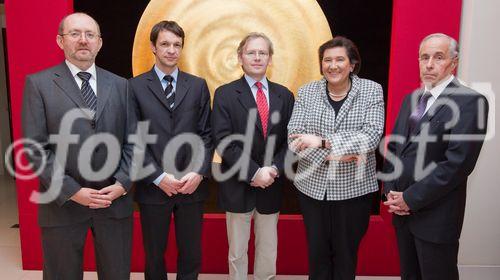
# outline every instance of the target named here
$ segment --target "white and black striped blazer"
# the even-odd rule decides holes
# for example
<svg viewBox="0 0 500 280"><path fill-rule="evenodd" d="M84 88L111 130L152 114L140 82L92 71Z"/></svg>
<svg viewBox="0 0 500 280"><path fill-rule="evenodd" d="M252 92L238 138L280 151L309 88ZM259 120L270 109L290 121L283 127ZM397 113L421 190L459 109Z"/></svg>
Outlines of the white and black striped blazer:
<svg viewBox="0 0 500 280"><path fill-rule="evenodd" d="M378 185L376 179L376 166L375 153L382 135L384 126L384 108L383 91L381 85L371 80L362 79L353 74L351 89L337 116L328 99L326 92L327 81L323 79L306 84L299 89L298 95L288 127L288 134L302 133L318 135L328 140L332 145L330 149L320 148L309 148L299 154L299 159L297 173L294 179L294 184L301 192L310 197L319 200L323 200L326 194L326 200L344 200L360 196L378 190ZM367 161L359 166L354 162L325 161L325 157L330 153L337 155L366 154Z"/></svg>

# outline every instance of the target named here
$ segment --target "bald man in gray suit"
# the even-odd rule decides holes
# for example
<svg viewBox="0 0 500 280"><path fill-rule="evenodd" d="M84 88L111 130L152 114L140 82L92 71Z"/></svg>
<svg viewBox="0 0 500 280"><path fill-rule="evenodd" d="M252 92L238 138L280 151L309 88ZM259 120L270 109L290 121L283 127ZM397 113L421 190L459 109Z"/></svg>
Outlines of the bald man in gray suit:
<svg viewBox="0 0 500 280"><path fill-rule="evenodd" d="M95 58L102 45L99 27L94 19L84 13L77 13L66 16L61 22L56 42L65 53L65 61L58 65L35 74L27 76L25 84L22 121L24 136L40 144L44 148L28 156L28 160L39 170L40 191L47 193L54 185L58 178L63 180L60 190L50 202L39 204L38 219L41 228L44 264L44 279L83 279L83 249L88 229L92 232L96 254L97 270L99 279L129 279L132 229L132 197L127 193L131 187L131 181L128 175L132 147L127 142L127 137L130 132L129 124L135 124L132 114L128 114L128 98L127 81L95 65ZM57 152L59 143L54 144L52 135L61 135L68 112L75 113L76 117L69 129L79 139L68 145L67 153L61 157ZM89 175L83 169L82 165L96 174L102 172L110 174L104 178ZM102 140L111 135L115 140L112 145L103 145ZM61 158L65 163L62 174L57 175L57 166L61 164ZM117 159L114 164L110 164L112 158ZM31 144L26 147L33 148Z"/></svg>

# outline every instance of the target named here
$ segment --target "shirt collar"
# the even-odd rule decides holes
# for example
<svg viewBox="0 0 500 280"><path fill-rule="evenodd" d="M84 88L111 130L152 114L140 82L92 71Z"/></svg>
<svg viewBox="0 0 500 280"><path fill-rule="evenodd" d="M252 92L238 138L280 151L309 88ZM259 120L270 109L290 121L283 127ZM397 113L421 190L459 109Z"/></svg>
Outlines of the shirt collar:
<svg viewBox="0 0 500 280"><path fill-rule="evenodd" d="M254 86L257 81L248 75L246 74L244 74L245 79L250 87L251 89ZM259 82L263 85L263 89L268 89L268 82L266 76L264 76Z"/></svg>
<svg viewBox="0 0 500 280"><path fill-rule="evenodd" d="M166 74L161 71L157 66L155 63L154 68L154 69L160 81L162 81ZM173 77L173 82L176 82L178 76L179 70L177 66L174 71L169 75Z"/></svg>
<svg viewBox="0 0 500 280"><path fill-rule="evenodd" d="M67 60L65 60L65 62L69 69L73 77L77 77L77 74L80 72L87 72L91 74L91 80L92 78L96 80L96 67L94 62L86 71L82 70Z"/></svg>
<svg viewBox="0 0 500 280"><path fill-rule="evenodd" d="M434 87L431 89L429 89L426 85L425 87L425 91L429 91L434 99L437 99L439 96L445 89L453 80L455 77L454 75L450 75L450 77L448 77L448 79L442 81Z"/></svg>

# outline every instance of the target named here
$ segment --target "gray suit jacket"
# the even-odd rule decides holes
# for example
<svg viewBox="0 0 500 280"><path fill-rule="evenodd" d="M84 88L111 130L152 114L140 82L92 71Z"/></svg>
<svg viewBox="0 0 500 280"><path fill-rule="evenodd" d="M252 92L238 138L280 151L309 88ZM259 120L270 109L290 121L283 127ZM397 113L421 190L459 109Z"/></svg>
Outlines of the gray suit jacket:
<svg viewBox="0 0 500 280"><path fill-rule="evenodd" d="M82 187L100 189L114 183L116 179L123 184L127 191L131 188L131 182L128 175L128 169L132 148L127 142L128 129L127 125L134 122L128 119L134 115L128 113L129 108L128 89L126 80L96 66L97 84L97 110L95 120L84 118L76 119L71 127L71 133L78 136L77 144L70 144L67 153L61 192L53 202L39 205L38 217L40 226L57 226L78 223L96 215L102 215L107 217L120 218L130 216L133 212L131 195L126 195L115 200L109 208L105 209L94 210L71 201L70 197ZM34 74L27 76L24 92L22 122L24 137L40 143L43 149L28 156L28 160L33 164L35 170L41 166L43 157L47 160L39 177L40 191L44 193L48 189L52 181L57 145L48 142L50 135L58 135L62 119L68 111L77 108L83 109L87 107L83 99L79 88L65 62L56 66ZM119 163L105 167L111 176L102 180L94 180L90 178L84 178L78 166L79 155L92 153L90 157L90 165L95 172L101 169L112 154L120 158ZM81 150L84 141L97 133L108 133L115 137L119 146L114 146L114 154L102 145L98 145L94 150ZM34 148L29 144L25 144L26 148Z"/></svg>

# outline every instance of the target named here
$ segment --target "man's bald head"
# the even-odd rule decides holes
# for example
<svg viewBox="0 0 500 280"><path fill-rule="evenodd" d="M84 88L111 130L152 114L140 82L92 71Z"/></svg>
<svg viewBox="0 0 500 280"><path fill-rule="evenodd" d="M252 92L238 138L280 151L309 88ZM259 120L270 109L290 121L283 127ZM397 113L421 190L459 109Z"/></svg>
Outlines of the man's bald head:
<svg viewBox="0 0 500 280"><path fill-rule="evenodd" d="M92 18L92 17L85 13L77 12L78 13L73 13L66 16L61 20L58 29L58 34L60 35L65 33L64 27L65 29L65 24L66 20L72 17L86 17L90 18L94 22L96 26L98 31L98 35L100 35L100 29L99 25L96 20Z"/></svg>

